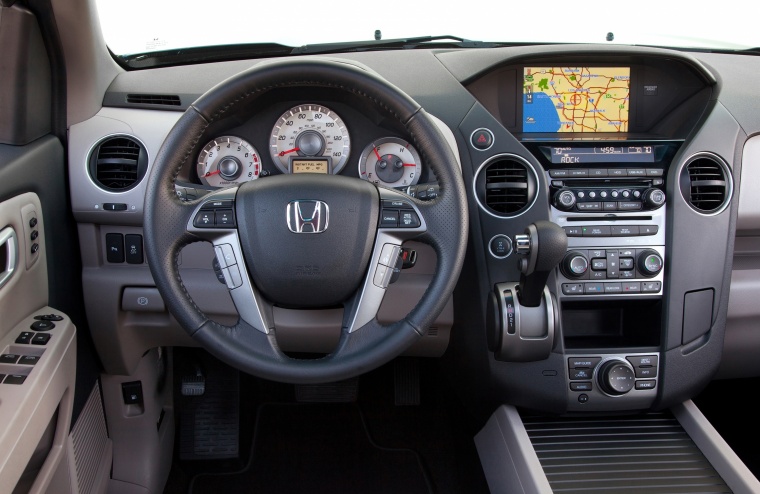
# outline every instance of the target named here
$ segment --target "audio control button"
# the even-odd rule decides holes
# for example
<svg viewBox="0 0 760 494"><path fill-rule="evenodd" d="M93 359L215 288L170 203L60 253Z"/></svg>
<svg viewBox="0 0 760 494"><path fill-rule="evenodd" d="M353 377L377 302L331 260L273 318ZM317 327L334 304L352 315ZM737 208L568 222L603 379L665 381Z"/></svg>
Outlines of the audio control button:
<svg viewBox="0 0 760 494"><path fill-rule="evenodd" d="M557 170L549 170L549 173L550 177L555 178L565 178L569 177L569 171L565 169L559 169Z"/></svg>
<svg viewBox="0 0 760 494"><path fill-rule="evenodd" d="M623 225L617 226L611 226L611 236L616 237L622 237L639 236L639 225Z"/></svg>
<svg viewBox="0 0 760 494"><path fill-rule="evenodd" d="M642 356L627 356L626 359L635 367L648 366L652 366L656 367L658 364L658 355L644 355Z"/></svg>
<svg viewBox="0 0 760 494"><path fill-rule="evenodd" d="M644 169L633 169L629 168L628 170L627 168L627 175L630 177L642 177L646 176L646 170Z"/></svg>
<svg viewBox="0 0 760 494"><path fill-rule="evenodd" d="M607 174L611 177L626 177L627 175L627 170L625 169L609 169Z"/></svg>
<svg viewBox="0 0 760 494"><path fill-rule="evenodd" d="M617 211L618 207L616 202L603 202L603 210L606 211Z"/></svg>
<svg viewBox="0 0 760 494"><path fill-rule="evenodd" d="M626 201L618 202L618 209L622 211L626 211L641 210L642 206L642 202Z"/></svg>
<svg viewBox="0 0 760 494"><path fill-rule="evenodd" d="M601 203L599 202L585 202L583 203L579 203L578 202L577 207L579 211L597 211L601 210ZM579 192L579 197L581 197L580 193Z"/></svg>
<svg viewBox="0 0 760 494"><path fill-rule="evenodd" d="M658 225L640 225L639 228L640 230L639 235L643 236L647 236L654 235L658 233Z"/></svg>
<svg viewBox="0 0 760 494"><path fill-rule="evenodd" d="M591 177L595 177L606 178L608 175L608 170L606 169L590 169L589 172L589 176Z"/></svg>
<svg viewBox="0 0 760 494"><path fill-rule="evenodd" d="M588 226L583 228L583 237L610 237L610 226Z"/></svg>
<svg viewBox="0 0 760 494"><path fill-rule="evenodd" d="M582 237L583 235L583 228L579 226L575 227L564 227L565 232L568 237Z"/></svg>
<svg viewBox="0 0 760 494"><path fill-rule="evenodd" d="M587 169L570 169L569 171L571 179L572 178L584 178L589 176L589 170Z"/></svg>

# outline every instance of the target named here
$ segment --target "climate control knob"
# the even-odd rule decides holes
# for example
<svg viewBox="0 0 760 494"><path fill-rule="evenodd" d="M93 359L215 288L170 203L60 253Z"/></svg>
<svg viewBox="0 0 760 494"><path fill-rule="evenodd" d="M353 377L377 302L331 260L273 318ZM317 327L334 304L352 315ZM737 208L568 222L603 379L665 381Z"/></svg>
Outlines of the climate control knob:
<svg viewBox="0 0 760 494"><path fill-rule="evenodd" d="M643 201L646 208L652 210L660 208L664 204L666 200L665 194L662 190L655 188L650 188L645 190L642 196Z"/></svg>
<svg viewBox="0 0 760 494"><path fill-rule="evenodd" d="M629 392L635 386L635 373L632 367L628 362L621 359L612 359L603 363L598 370L597 375L597 379L600 389L609 395L618 396Z"/></svg>
<svg viewBox="0 0 760 494"><path fill-rule="evenodd" d="M570 190L565 189L557 192L554 197L554 204L556 208L565 211L569 211L573 209L576 203L576 197L574 193Z"/></svg>
<svg viewBox="0 0 760 494"><path fill-rule="evenodd" d="M637 268L642 275L646 277L652 277L657 275L663 268L663 259L657 251L651 249L647 249L640 252L637 257Z"/></svg>
<svg viewBox="0 0 760 494"><path fill-rule="evenodd" d="M562 272L567 278L574 279L580 278L587 272L589 265L588 260L582 253L575 251L570 251L565 256L561 265Z"/></svg>

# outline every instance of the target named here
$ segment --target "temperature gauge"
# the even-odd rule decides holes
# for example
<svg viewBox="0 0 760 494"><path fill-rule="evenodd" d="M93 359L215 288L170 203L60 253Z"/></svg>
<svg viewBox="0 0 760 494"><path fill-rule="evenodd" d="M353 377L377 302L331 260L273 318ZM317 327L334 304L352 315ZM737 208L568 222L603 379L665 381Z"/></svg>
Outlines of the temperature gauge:
<svg viewBox="0 0 760 494"><path fill-rule="evenodd" d="M398 187L414 185L418 182L421 171L421 159L415 148L405 140L394 137L387 137L376 140L366 147L362 153L358 165L360 177L371 182L391 187Z"/></svg>

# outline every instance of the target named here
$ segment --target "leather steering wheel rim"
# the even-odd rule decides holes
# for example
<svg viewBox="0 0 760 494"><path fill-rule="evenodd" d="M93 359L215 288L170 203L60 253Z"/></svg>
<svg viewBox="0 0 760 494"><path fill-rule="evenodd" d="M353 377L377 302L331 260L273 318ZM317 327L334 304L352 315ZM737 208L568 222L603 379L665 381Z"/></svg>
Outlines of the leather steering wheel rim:
<svg viewBox="0 0 760 494"><path fill-rule="evenodd" d="M146 256L156 285L170 312L199 345L230 365L255 376L283 382L300 383L332 382L356 376L378 367L399 355L421 337L443 309L454 289L462 267L467 243L468 219L465 186L453 151L433 119L409 96L386 80L353 64L331 60L310 59L259 64L226 80L209 90L189 107L168 134L152 166L146 192L144 230ZM182 282L177 261L182 247L202 239L187 228L188 222L203 199L182 203L175 194L174 184L181 169L196 156L208 126L232 114L275 88L294 87L325 87L352 93L386 110L406 127L426 165L430 166L438 180L440 191L437 199L427 202L406 198L424 219L426 231L414 239L431 245L438 257L437 267L430 284L419 302L405 318L390 325L381 325L376 318L350 332L344 327L337 348L327 356L317 359L297 359L286 356L276 344L276 327L266 333L258 330L242 319L234 326L224 326L208 318L193 301Z"/></svg>

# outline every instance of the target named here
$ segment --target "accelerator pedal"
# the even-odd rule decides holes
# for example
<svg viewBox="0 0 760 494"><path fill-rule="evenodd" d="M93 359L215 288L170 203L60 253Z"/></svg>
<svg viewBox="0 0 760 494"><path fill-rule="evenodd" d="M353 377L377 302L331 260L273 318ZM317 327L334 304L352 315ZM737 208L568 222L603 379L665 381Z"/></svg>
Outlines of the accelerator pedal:
<svg viewBox="0 0 760 494"><path fill-rule="evenodd" d="M413 358L397 358L394 362L394 374L395 406L416 406L420 405L420 376L418 360Z"/></svg>

